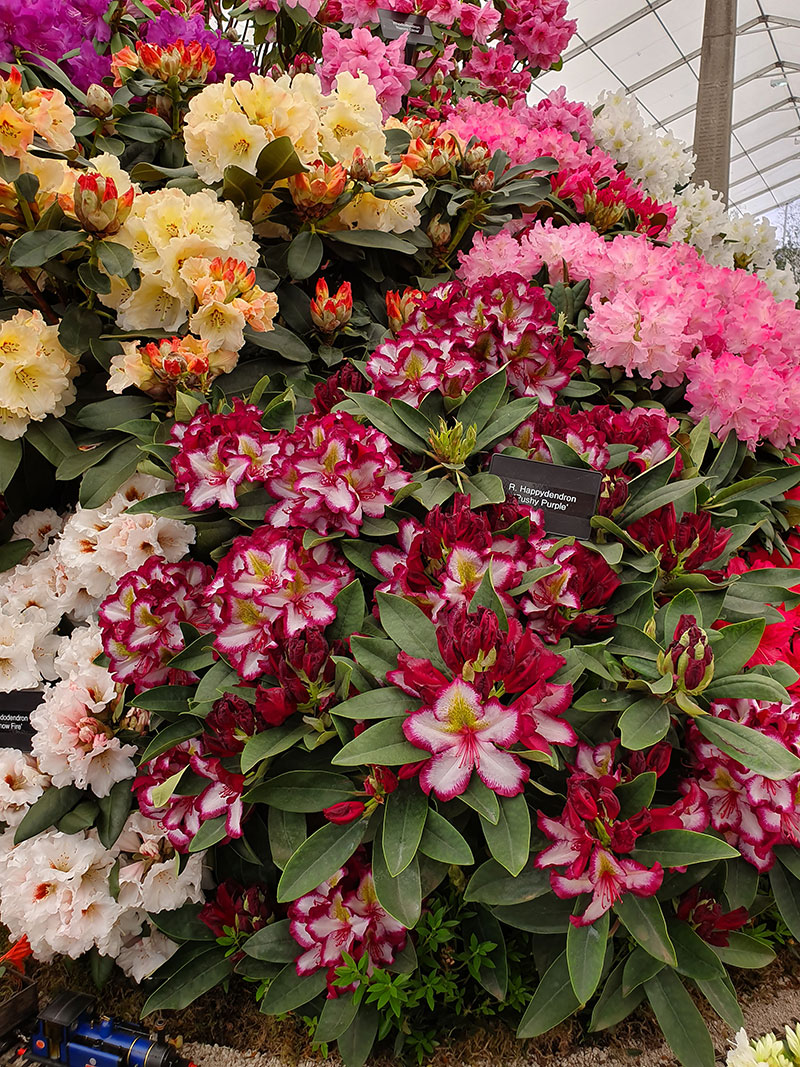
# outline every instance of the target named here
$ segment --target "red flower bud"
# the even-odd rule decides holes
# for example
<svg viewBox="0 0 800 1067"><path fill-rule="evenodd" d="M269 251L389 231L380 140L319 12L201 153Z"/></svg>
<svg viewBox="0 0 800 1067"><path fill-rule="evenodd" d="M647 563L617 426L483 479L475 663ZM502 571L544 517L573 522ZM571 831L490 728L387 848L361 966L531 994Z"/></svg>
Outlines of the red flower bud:
<svg viewBox="0 0 800 1067"><path fill-rule="evenodd" d="M366 805L360 801L342 801L323 810L323 814L328 821L337 824L345 824L350 823L362 816Z"/></svg>

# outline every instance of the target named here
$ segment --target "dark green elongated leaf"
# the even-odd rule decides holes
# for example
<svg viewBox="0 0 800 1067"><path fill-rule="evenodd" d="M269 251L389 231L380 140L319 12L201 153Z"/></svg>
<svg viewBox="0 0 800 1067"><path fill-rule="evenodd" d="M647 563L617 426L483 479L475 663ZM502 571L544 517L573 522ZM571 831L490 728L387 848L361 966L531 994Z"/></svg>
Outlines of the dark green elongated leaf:
<svg viewBox="0 0 800 1067"><path fill-rule="evenodd" d="M97 464L107 455L120 445L122 438L117 435L99 443L95 446L89 447L66 456L59 464L56 471L56 479L60 481L69 481L78 477L93 466Z"/></svg>
<svg viewBox="0 0 800 1067"><path fill-rule="evenodd" d="M469 609L472 613L479 607L484 607L492 611L497 618L501 629L507 632L508 624L505 608L495 589L492 577L492 568L491 560L478 587L470 602Z"/></svg>
<svg viewBox="0 0 800 1067"><path fill-rule="evenodd" d="M358 1012L353 993L347 993L331 999L326 999L314 1035L315 1042L328 1043L338 1039L352 1024Z"/></svg>
<svg viewBox="0 0 800 1067"><path fill-rule="evenodd" d="M15 566L25 558L30 552L33 547L33 542L28 539L19 539L21 540L12 541L0 546L0 573Z"/></svg>
<svg viewBox="0 0 800 1067"><path fill-rule="evenodd" d="M353 854L363 839L367 827L363 819L343 826L328 822L303 842L287 863L277 887L277 898L280 903L290 902L314 889L338 870Z"/></svg>
<svg viewBox="0 0 800 1067"><path fill-rule="evenodd" d="M702 477L695 477L668 483L667 485L639 497L630 512L623 515L626 527L661 507L677 501L705 483L706 479Z"/></svg>
<svg viewBox="0 0 800 1067"><path fill-rule="evenodd" d="M470 865L475 862L472 851L466 840L450 822L432 808L428 807L426 820L419 848L424 855L444 863L462 866Z"/></svg>
<svg viewBox="0 0 800 1067"><path fill-rule="evenodd" d="M285 919L271 923L252 934L244 943L244 950L247 955L257 959L280 963L288 963L297 959L299 946L292 936L290 930L290 920Z"/></svg>
<svg viewBox="0 0 800 1067"><path fill-rule="evenodd" d="M382 832L382 847L388 870L392 877L397 877L413 860L419 848L428 812L428 798L421 790L416 778L399 782L398 787L388 795L385 802Z"/></svg>
<svg viewBox="0 0 800 1067"><path fill-rule="evenodd" d="M169 662L170 669L197 670L215 664L216 658L211 647L216 637L215 633L203 633L187 644L185 648L174 656Z"/></svg>
<svg viewBox="0 0 800 1067"><path fill-rule="evenodd" d="M284 811L301 812L317 812L338 803L353 799L355 792L354 784L345 776L326 771L308 771L296 770L284 773L254 787L243 798L246 803L262 803Z"/></svg>
<svg viewBox="0 0 800 1067"><path fill-rule="evenodd" d="M636 696L632 692L609 690L595 690L582 694L578 699L574 701L573 706L579 710L587 712L608 712L623 711L636 701Z"/></svg>
<svg viewBox="0 0 800 1067"><path fill-rule="evenodd" d="M257 176L265 184L272 183L301 172L306 169L301 162L289 137L283 135L268 143L260 153L256 167Z"/></svg>
<svg viewBox="0 0 800 1067"><path fill-rule="evenodd" d="M428 757L428 753L416 747L406 740L402 727L402 720L395 717L379 722L366 730L342 748L332 759L333 764L339 766L358 766L364 764L391 766L415 762Z"/></svg>
<svg viewBox="0 0 800 1067"><path fill-rule="evenodd" d="M695 984L711 1005L715 1011L732 1029L737 1030L744 1026L744 1018L735 993L727 976L708 980L696 980Z"/></svg>
<svg viewBox="0 0 800 1067"><path fill-rule="evenodd" d="M22 444L21 440L8 441L0 438L0 493L5 491L18 467L22 457Z"/></svg>
<svg viewBox="0 0 800 1067"><path fill-rule="evenodd" d="M350 231L337 231L328 235L333 240L339 243L358 246L363 248L380 249L408 254L414 254L417 249L411 242L393 234L383 231L358 229Z"/></svg>
<svg viewBox="0 0 800 1067"><path fill-rule="evenodd" d="M529 858L531 829L530 814L524 794L520 794L514 797L499 797L499 817L496 824L482 817L481 826L489 849L495 860L513 876L519 875Z"/></svg>
<svg viewBox="0 0 800 1067"><path fill-rule="evenodd" d="M311 975L302 977L297 974L296 966L293 962L287 964L271 983L261 1003L260 1011L264 1014L277 1015L302 1007L326 988L327 976L325 969Z"/></svg>
<svg viewBox="0 0 800 1067"><path fill-rule="evenodd" d="M38 230L24 234L15 240L11 246L8 257L10 265L19 269L38 267L57 257L63 252L75 247L86 239L86 234L80 230Z"/></svg>
<svg viewBox="0 0 800 1067"><path fill-rule="evenodd" d="M492 943L496 947L482 958L477 977L482 986L499 1001L505 1001L508 988L508 964L505 938L502 927L495 917L486 908L478 907L473 918L465 921L464 928L465 938L468 939L473 933L481 944Z"/></svg>
<svg viewBox="0 0 800 1067"><path fill-rule="evenodd" d="M680 979L670 968L664 968L647 982L644 988L654 1013L671 1049L684 1067L714 1067L715 1055L713 1044L707 1027Z"/></svg>
<svg viewBox="0 0 800 1067"><path fill-rule="evenodd" d="M383 432L395 443L417 454L424 452L427 446L427 441L422 440L402 421L387 403L376 397L369 396L365 394L348 394L353 404L353 413L365 415L374 426Z"/></svg>
<svg viewBox="0 0 800 1067"><path fill-rule="evenodd" d="M742 858L735 860L731 860L726 863L725 886L725 899L730 910L743 906L749 909L757 893L759 880L759 872L748 862Z"/></svg>
<svg viewBox="0 0 800 1067"><path fill-rule="evenodd" d="M669 707L657 697L649 696L638 700L624 711L618 722L623 746L632 751L639 751L650 747L665 737L669 729L670 717Z"/></svg>
<svg viewBox="0 0 800 1067"><path fill-rule="evenodd" d="M98 802L100 813L97 826L99 839L106 849L111 849L116 842L123 828L132 805L133 796L132 791L132 778L115 783L106 797L99 798Z"/></svg>
<svg viewBox="0 0 800 1067"><path fill-rule="evenodd" d="M790 702L790 698L785 688L775 678L753 671L742 674L723 677L715 674L715 680L703 693L708 700L723 699L755 699L785 703Z"/></svg>
<svg viewBox="0 0 800 1067"><path fill-rule="evenodd" d="M241 764L242 772L246 773L263 760L276 755L290 748L308 734L312 728L309 724L301 722L297 724L291 720L279 726L271 728L253 736L246 742L241 757Z"/></svg>
<svg viewBox="0 0 800 1067"><path fill-rule="evenodd" d="M466 789L458 799L477 812L484 819L491 823L498 823L500 816L500 809L497 795L491 790L489 790L474 772Z"/></svg>
<svg viewBox="0 0 800 1067"><path fill-rule="evenodd" d="M148 999L142 1010L142 1017L165 1010L181 1010L227 977L232 972L233 960L226 957L226 949L216 944L203 943L196 945L189 943L177 951L181 954L180 965Z"/></svg>
<svg viewBox="0 0 800 1067"><path fill-rule="evenodd" d="M290 244L287 257L287 264L291 277L297 280L303 280L315 274L319 268L324 251L322 240L317 234L311 231L301 231Z"/></svg>
<svg viewBox="0 0 800 1067"><path fill-rule="evenodd" d="M495 906L490 909L500 922L534 933L557 934L567 934L572 905L572 900L563 901L551 895L536 900L509 906Z"/></svg>
<svg viewBox="0 0 800 1067"><path fill-rule="evenodd" d="M246 327L244 331L245 340L259 348L278 353L284 358L292 362L303 363L310 362L314 357L314 353L295 333L278 323L274 323L272 329L268 331L258 332Z"/></svg>
<svg viewBox="0 0 800 1067"><path fill-rule="evenodd" d="M203 903L188 903L174 910L150 914L150 919L154 926L176 942L189 942L205 941L212 942L216 940L215 936L209 927L198 918Z"/></svg>
<svg viewBox="0 0 800 1067"><path fill-rule="evenodd" d="M282 969L282 965L277 963L271 963L267 961L257 960L246 956L239 959L235 965L234 972L243 977L256 979L260 982L266 979L273 979Z"/></svg>
<svg viewBox="0 0 800 1067"><path fill-rule="evenodd" d="M359 666L377 679L380 683L385 683L387 671L396 669L398 664L397 647L393 641L381 638L372 638L355 635L350 638L351 652Z"/></svg>
<svg viewBox="0 0 800 1067"><path fill-rule="evenodd" d="M439 651L434 624L416 605L401 597L392 594L378 593L377 600L379 607L381 624L389 637L404 651L410 656L427 659L441 671L446 672L446 668Z"/></svg>
<svg viewBox="0 0 800 1067"><path fill-rule="evenodd" d="M730 966L748 969L759 969L765 967L775 959L775 954L773 950L755 938L740 931L733 931L728 936L728 946L724 947L712 946L722 962Z"/></svg>
<svg viewBox="0 0 800 1067"><path fill-rule="evenodd" d="M663 961L656 959L643 949L636 947L624 963L621 990L623 996L627 996L659 972L665 965Z"/></svg>
<svg viewBox="0 0 800 1067"><path fill-rule="evenodd" d="M567 934L567 947L566 952L569 975L573 992L580 1004L585 1004L594 993L601 979L606 950L609 928L609 915L607 911L591 925L580 927L570 924Z"/></svg>
<svg viewBox="0 0 800 1067"><path fill-rule="evenodd" d="M78 267L77 274L78 278L83 286L92 292L104 295L110 293L111 289L111 280L109 276L91 263L83 263Z"/></svg>
<svg viewBox="0 0 800 1067"><path fill-rule="evenodd" d="M724 677L737 674L753 655L758 647L764 632L765 624L764 619L751 619L724 627L717 640L713 642L714 669L717 677Z"/></svg>
<svg viewBox="0 0 800 1067"><path fill-rule="evenodd" d="M800 760L780 744L742 724L710 715L695 717L695 723L704 737L749 770L773 780L780 780L800 771Z"/></svg>
<svg viewBox="0 0 800 1067"><path fill-rule="evenodd" d="M500 402L507 386L507 377L505 369L501 369L475 386L464 399L457 412L457 416L466 429L474 424L479 433L489 420Z"/></svg>
<svg viewBox="0 0 800 1067"><path fill-rule="evenodd" d="M669 938L662 909L655 897L639 897L628 893L614 904L614 911L637 943L655 958L674 968L677 962L674 948Z"/></svg>
<svg viewBox="0 0 800 1067"><path fill-rule="evenodd" d="M336 619L327 628L328 637L335 640L345 640L360 629L363 624L366 611L366 605L363 589L360 580L356 579L340 591L334 599L337 611Z"/></svg>
<svg viewBox="0 0 800 1067"><path fill-rule="evenodd" d="M108 241L101 241L96 246L100 262L109 274L125 278L133 269L134 265L133 256L129 248L116 242Z"/></svg>
<svg viewBox="0 0 800 1067"><path fill-rule="evenodd" d="M56 826L59 831L68 834L73 834L81 832L93 826L99 813L99 806L95 801L84 799L74 808L60 819Z"/></svg>
<svg viewBox="0 0 800 1067"><path fill-rule="evenodd" d="M628 818L649 807L654 795L657 779L655 772L643 772L630 781L624 782L615 789L615 795L620 803L620 818Z"/></svg>
<svg viewBox="0 0 800 1067"><path fill-rule="evenodd" d="M412 861L397 877L393 877L388 869L386 858L382 846L373 850L373 874L376 894L379 901L387 912L408 928L414 927L418 921L421 913L421 886L419 866L416 856Z"/></svg>
<svg viewBox="0 0 800 1067"><path fill-rule="evenodd" d="M497 440L508 435L536 409L538 401L534 398L520 398L511 401L500 408L478 435L473 452L477 453L486 449Z"/></svg>
<svg viewBox="0 0 800 1067"><path fill-rule="evenodd" d="M572 1014L580 1005L572 987L565 950L554 962L545 973L525 1011L517 1031L517 1037L523 1039L536 1037L548 1031Z"/></svg>
<svg viewBox="0 0 800 1067"><path fill-rule="evenodd" d="M14 837L14 843L18 844L47 830L78 805L84 798L85 794L73 785L58 788L52 787L46 790L31 806L17 827Z"/></svg>
<svg viewBox="0 0 800 1067"><path fill-rule="evenodd" d="M25 438L26 442L33 445L48 461L52 466L57 467L64 458L76 451L76 447L68 431L62 421L51 416L41 422L30 423L26 429ZM15 443L21 446L21 441ZM66 346L61 339L62 345Z"/></svg>
<svg viewBox="0 0 800 1067"><path fill-rule="evenodd" d="M737 850L723 841L710 835L683 829L670 829L655 832L640 838L631 856L646 866L651 866L655 862L660 862L663 867L680 867L696 863L701 863L716 859L736 859L739 854Z"/></svg>
<svg viewBox="0 0 800 1067"><path fill-rule="evenodd" d="M307 835L306 816L302 813L286 812L273 807L268 811L268 824L269 846L273 861L279 869L283 870L290 859L306 839Z"/></svg>
<svg viewBox="0 0 800 1067"><path fill-rule="evenodd" d="M82 479L79 494L79 501L83 507L90 508L98 507L107 501L122 484L135 473L141 458L141 453L137 442L130 440L124 442L101 461L85 473Z"/></svg>
<svg viewBox="0 0 800 1067"><path fill-rule="evenodd" d="M609 1028L626 1018L639 1004L645 996L644 988L640 985L627 994L622 994L622 985L625 963L620 963L610 974L594 1007L589 1026L589 1032L596 1032Z"/></svg>
<svg viewBox="0 0 800 1067"><path fill-rule="evenodd" d="M770 885L778 908L783 919L795 938L800 938L800 882L779 862L773 866L769 873Z"/></svg>
<svg viewBox="0 0 800 1067"><path fill-rule="evenodd" d="M390 718L405 718L408 713L418 709L420 702L396 687L387 686L356 695L333 708L333 712L337 715L358 720L366 720Z"/></svg>
<svg viewBox="0 0 800 1067"><path fill-rule="evenodd" d="M143 143L155 143L170 137L172 131L168 123L158 116L144 111L139 112L132 112L118 119L116 125L116 132L123 138Z"/></svg>
<svg viewBox="0 0 800 1067"><path fill-rule="evenodd" d="M175 686L165 685L146 690L142 693L133 695L127 699L130 705L152 711L180 714L189 710L189 701L195 694L195 686Z"/></svg>
<svg viewBox="0 0 800 1067"><path fill-rule="evenodd" d="M712 980L723 975L725 971L717 955L707 943L686 923L675 918L668 921L668 933L676 952L678 972L690 977L694 980Z"/></svg>
<svg viewBox="0 0 800 1067"><path fill-rule="evenodd" d="M192 716L183 716L177 721L170 724L153 737L140 758L140 766L145 764L179 743L201 735L203 731L202 724Z"/></svg>
<svg viewBox="0 0 800 1067"><path fill-rule="evenodd" d="M776 855L782 864L793 874L796 879L800 879L800 849L794 846L777 846L774 850Z"/></svg>
<svg viewBox="0 0 800 1067"><path fill-rule="evenodd" d="M464 901L474 901L496 906L505 906L521 904L541 897L551 892L549 873L535 868L532 858L526 865L523 871L514 877L495 860L488 860L476 870L466 888L464 895Z"/></svg>
<svg viewBox="0 0 800 1067"><path fill-rule="evenodd" d="M189 845L188 853L197 853L212 847L224 840L227 835L226 824L226 817L223 815L203 822Z"/></svg>
<svg viewBox="0 0 800 1067"><path fill-rule="evenodd" d="M362 1004L356 1017L353 1022L339 1038L337 1043L338 1051L346 1067L363 1067L372 1049L378 1029L379 1019L378 1013L374 1006Z"/></svg>

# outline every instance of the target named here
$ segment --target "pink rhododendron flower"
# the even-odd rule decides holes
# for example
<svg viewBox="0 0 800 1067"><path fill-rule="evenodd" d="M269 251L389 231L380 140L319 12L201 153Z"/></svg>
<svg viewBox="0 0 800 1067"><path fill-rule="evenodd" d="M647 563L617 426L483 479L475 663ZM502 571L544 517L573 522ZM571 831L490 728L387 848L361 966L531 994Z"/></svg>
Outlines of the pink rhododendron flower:
<svg viewBox="0 0 800 1067"><path fill-rule="evenodd" d="M186 680L196 680L194 673L171 669L168 662L186 646L180 624L187 623L202 631L211 629L211 621L205 602L205 588L213 573L210 567L191 561L167 563L160 557L152 555L142 566L126 575L119 581L116 591L104 600L99 609L104 651L110 660L109 671L116 681L126 684L134 684L136 692L166 683L180 684Z"/></svg>
<svg viewBox="0 0 800 1067"><path fill-rule="evenodd" d="M368 975L378 968L392 963L398 950L404 947L407 936L406 928L386 912L377 900L371 869L357 856L315 890L293 902L288 909L292 937L304 951L296 958L297 975L304 976L325 969L328 973L328 998L335 997L346 990L334 985L335 971L342 963L345 951L357 960L368 956Z"/></svg>
<svg viewBox="0 0 800 1067"><path fill-rule="evenodd" d="M346 71L356 76L361 73L365 74L375 91L385 118L392 116L401 110L403 96L407 94L416 72L414 67L407 65L403 60L406 34L388 44L365 27L355 27L350 38L345 38L332 28L325 29L322 39L322 65L319 72L324 92L329 93L339 73Z"/></svg>
<svg viewBox="0 0 800 1067"><path fill-rule="evenodd" d="M216 576L208 586L207 600L216 635L215 645L231 662L244 679L257 678L269 664L269 650L276 646L276 630L291 636L313 626L327 626L336 616L334 597L353 577L352 570L330 541L307 550L302 546L302 529L279 529L263 526L250 535L236 538L230 550L220 561Z"/></svg>
<svg viewBox="0 0 800 1067"><path fill-rule="evenodd" d="M567 0L511 0L504 10L503 21L518 57L533 66L545 70L549 69L559 58L577 29L577 21L564 18L568 5Z"/></svg>

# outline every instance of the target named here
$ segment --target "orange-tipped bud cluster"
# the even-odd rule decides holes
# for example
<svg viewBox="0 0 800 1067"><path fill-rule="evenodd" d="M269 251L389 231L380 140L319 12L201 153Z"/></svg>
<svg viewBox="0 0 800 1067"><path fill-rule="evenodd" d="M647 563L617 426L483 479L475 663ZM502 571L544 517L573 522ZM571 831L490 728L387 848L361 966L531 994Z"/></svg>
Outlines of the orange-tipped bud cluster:
<svg viewBox="0 0 800 1067"><path fill-rule="evenodd" d="M189 377L201 379L208 374L210 364L208 343L192 336L176 337L146 344L140 347L140 353L149 363L158 378L175 382L182 381Z"/></svg>
<svg viewBox="0 0 800 1067"><path fill-rule="evenodd" d="M415 309L424 298L424 293L419 289L407 287L402 294L396 291L387 291L386 296L386 306L390 329L396 335L409 320Z"/></svg>
<svg viewBox="0 0 800 1067"><path fill-rule="evenodd" d="M315 297L310 304L311 317L315 327L321 333L330 336L343 327L351 320L353 304L351 284L347 282L342 283L334 294L330 295L327 283L324 279L319 279L317 283Z"/></svg>
<svg viewBox="0 0 800 1067"><path fill-rule="evenodd" d="M373 176L375 172L375 165L373 160L365 154L363 150L359 145L354 150L351 163L349 169L350 176L357 181L369 181Z"/></svg>
<svg viewBox="0 0 800 1067"><path fill-rule="evenodd" d="M303 219L318 219L330 213L332 206L346 188L348 174L340 163L330 166L321 161L316 161L305 171L289 177L288 184L293 203Z"/></svg>
<svg viewBox="0 0 800 1067"><path fill-rule="evenodd" d="M87 232L109 236L116 234L129 216L135 193L131 186L121 197L112 178L90 171L80 175L76 181L73 193L74 214Z"/></svg>
<svg viewBox="0 0 800 1067"><path fill-rule="evenodd" d="M446 133L441 137L437 137L430 142L420 137L412 139L406 152L402 157L402 162L420 178L441 177L449 173L452 167L458 165L461 160L461 146L454 134Z"/></svg>
<svg viewBox="0 0 800 1067"><path fill-rule="evenodd" d="M137 70L148 76L166 82L174 78L180 83L193 82L204 82L209 72L216 65L216 55L210 45L202 46L197 40L186 43L180 39L165 47L143 42L137 42L135 51L127 47L113 55L111 67L116 87L124 84Z"/></svg>
<svg viewBox="0 0 800 1067"><path fill-rule="evenodd" d="M256 277L255 270L249 267L246 262L232 257L225 258L216 257L208 263L207 278L213 282L218 282L225 286L224 302L228 302L240 296L246 296L256 287Z"/></svg>

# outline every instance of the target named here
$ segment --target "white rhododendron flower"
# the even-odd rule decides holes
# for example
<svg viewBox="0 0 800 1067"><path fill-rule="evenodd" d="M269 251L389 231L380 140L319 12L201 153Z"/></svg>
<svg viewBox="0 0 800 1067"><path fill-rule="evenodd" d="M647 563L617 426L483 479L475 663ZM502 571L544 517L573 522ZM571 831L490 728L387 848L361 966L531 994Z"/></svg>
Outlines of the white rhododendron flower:
<svg viewBox="0 0 800 1067"><path fill-rule="evenodd" d="M35 758L15 748L2 748L0 752L0 821L12 827L16 826L24 816L29 806L34 803L49 785L49 777L40 770Z"/></svg>

